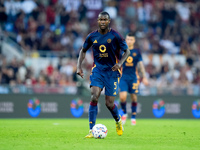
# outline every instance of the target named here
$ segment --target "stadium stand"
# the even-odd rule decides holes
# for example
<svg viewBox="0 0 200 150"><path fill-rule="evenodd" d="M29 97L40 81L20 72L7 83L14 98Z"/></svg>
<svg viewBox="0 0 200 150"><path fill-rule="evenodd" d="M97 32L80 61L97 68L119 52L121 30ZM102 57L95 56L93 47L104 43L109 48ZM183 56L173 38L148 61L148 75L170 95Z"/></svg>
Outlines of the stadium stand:
<svg viewBox="0 0 200 150"><path fill-rule="evenodd" d="M192 95L200 95L200 5L200 1L196 0L172 0L168 1L160 0L86 0L48 0L0 0L0 30L1 40L0 51L2 52L4 39L8 38L19 45L23 50L23 59L15 59L17 58L8 59L3 53L0 53L0 93L10 92L11 87L21 86L18 90L11 90L16 93L23 91L24 87L52 87L54 92L63 93L67 92L76 93L75 88L71 91L57 87L68 87L84 86L88 88L90 71L93 62L92 59L91 51L87 53L86 60L84 64L85 73L86 73L84 82L80 79L76 77L76 64L79 51L87 34L96 28L96 20L97 14L103 10L107 11L112 18L111 27L118 30L124 36L129 32L133 32L136 34L138 46L142 52L145 65L150 83L150 89L141 84L141 89L145 89L140 93L144 95L158 93L168 94L169 90L173 94L182 93ZM36 88L35 92L45 92L44 90ZM27 88L24 92L28 92ZM172 92L176 89L176 93Z"/></svg>

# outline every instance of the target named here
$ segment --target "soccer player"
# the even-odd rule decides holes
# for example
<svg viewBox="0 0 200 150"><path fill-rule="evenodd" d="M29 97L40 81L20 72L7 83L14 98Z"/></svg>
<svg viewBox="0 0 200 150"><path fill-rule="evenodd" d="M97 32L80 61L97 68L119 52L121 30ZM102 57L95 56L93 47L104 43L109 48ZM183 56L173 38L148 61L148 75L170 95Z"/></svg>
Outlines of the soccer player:
<svg viewBox="0 0 200 150"><path fill-rule="evenodd" d="M131 97L131 107L132 111L131 120L131 125L136 125L136 118L137 102L137 98L139 82L139 77L137 73L137 64L138 64L143 78L142 82L146 85L148 85L148 81L145 74L145 69L142 61L142 57L140 52L139 50L134 48L135 38L134 34L133 33L129 33L126 37L126 42L130 51L130 55L123 64L122 68L123 68L122 72L122 76L120 80L119 89L120 87L120 92L119 94L121 107L124 113L124 114L122 117L122 124L125 124L126 120L128 115L127 114L126 106L127 92L129 92Z"/></svg>
<svg viewBox="0 0 200 150"><path fill-rule="evenodd" d="M116 122L116 130L118 135L123 135L123 129L121 117L119 114L117 106L114 103L115 97L118 93L119 86L117 85L119 84L120 70L119 70L124 62L127 58L129 56L130 52L126 43L119 33L109 27L110 21L111 21L110 16L107 12L101 12L98 16L98 20L97 20L99 28L88 35L79 54L77 66L77 74L83 78L83 72L81 66L86 54L86 51L91 47L92 47L94 59L94 65L92 69L92 72L90 76L91 84L90 83L91 91L91 99L89 109L89 129L90 127L89 134L85 138L91 138L93 137L92 133L92 129L95 124L98 110L97 109L98 99L103 88L105 87L105 102L106 106L111 113ZM120 50L125 52L120 61L118 59L120 55Z"/></svg>

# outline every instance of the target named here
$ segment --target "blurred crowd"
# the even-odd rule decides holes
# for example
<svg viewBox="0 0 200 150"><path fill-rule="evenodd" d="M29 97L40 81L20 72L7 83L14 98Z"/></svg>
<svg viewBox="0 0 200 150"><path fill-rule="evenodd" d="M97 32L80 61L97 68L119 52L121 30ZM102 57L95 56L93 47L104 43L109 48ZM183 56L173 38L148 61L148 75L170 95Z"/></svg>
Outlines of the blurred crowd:
<svg viewBox="0 0 200 150"><path fill-rule="evenodd" d="M25 64L23 60L19 61L15 59L8 63L2 55L0 63L0 84L13 84L13 82L20 84L28 84L28 82L40 84L59 84L61 85L74 84L77 80L75 73L77 57L80 49L88 33L97 28L97 14L103 10L108 12L112 18L111 27L121 33L124 37L129 32L134 32L137 39L137 44L142 53L148 56L148 60L145 64L147 75L149 78L151 86L162 87L164 86L169 87L186 87L190 85L200 85L200 1L196 0L107 0L18 0L0 0L0 21L1 27L0 31L7 35L12 34L12 37L25 51L30 52L44 51L45 52L58 51L66 52L69 57L67 63L62 63L62 58L57 66L48 66L43 70L41 70L39 75L35 76L33 70ZM163 56L167 54L172 56L177 55L183 55L186 61L185 65L180 65L180 63L175 61L172 67L167 62L158 61L157 64L153 63L152 55L156 55ZM91 54L89 51L84 67L86 74L86 79L89 80L89 71L92 65ZM39 57L39 54L34 56Z"/></svg>
<svg viewBox="0 0 200 150"><path fill-rule="evenodd" d="M76 84L75 82L77 81L76 74L76 70L75 65L76 67L76 61L68 59L69 60L65 61L64 65L60 65L60 61L56 67L50 62L46 67L46 68L40 70L38 74L36 75L32 66L28 66L23 60L18 61L15 57L9 64L4 56L3 58L0 56L2 58L0 62L1 66L0 78L0 82L2 85L7 84L11 86L21 85L32 86L43 86L43 87L47 86L51 87L62 86L75 86Z"/></svg>

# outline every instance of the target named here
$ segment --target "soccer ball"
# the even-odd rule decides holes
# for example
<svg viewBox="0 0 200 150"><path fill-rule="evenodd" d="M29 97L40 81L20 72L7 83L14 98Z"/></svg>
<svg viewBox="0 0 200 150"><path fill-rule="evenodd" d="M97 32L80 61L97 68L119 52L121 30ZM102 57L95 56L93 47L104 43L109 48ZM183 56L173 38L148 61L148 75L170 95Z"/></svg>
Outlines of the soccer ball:
<svg viewBox="0 0 200 150"><path fill-rule="evenodd" d="M92 129L92 133L94 138L99 139L104 139L107 135L108 130L107 129L105 125L101 124L96 124Z"/></svg>

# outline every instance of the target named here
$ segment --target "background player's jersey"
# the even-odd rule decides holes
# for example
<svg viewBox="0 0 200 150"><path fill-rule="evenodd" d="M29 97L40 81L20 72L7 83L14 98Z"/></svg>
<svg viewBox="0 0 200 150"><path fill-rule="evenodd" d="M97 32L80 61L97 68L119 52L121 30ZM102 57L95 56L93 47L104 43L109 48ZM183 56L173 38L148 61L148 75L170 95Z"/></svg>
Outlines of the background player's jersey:
<svg viewBox="0 0 200 150"><path fill-rule="evenodd" d="M137 49L132 49L131 51L130 49L130 54L129 56L123 64L122 77L122 78L126 80L137 79L137 75L136 72L137 74L136 68L137 70L137 65L139 61L142 61L142 57L140 51Z"/></svg>
<svg viewBox="0 0 200 150"><path fill-rule="evenodd" d="M99 69L93 69L93 72L101 70L104 71L112 71L111 69L118 61L120 54L120 50L124 51L129 48L128 47L126 44L125 40L120 36L121 35L114 30L112 28L107 34L103 35L98 32L98 30L95 31L89 34L86 39L83 45L83 48L88 49L92 46L95 67ZM117 71L113 72L111 72L111 76L120 76L120 73Z"/></svg>

